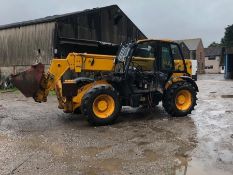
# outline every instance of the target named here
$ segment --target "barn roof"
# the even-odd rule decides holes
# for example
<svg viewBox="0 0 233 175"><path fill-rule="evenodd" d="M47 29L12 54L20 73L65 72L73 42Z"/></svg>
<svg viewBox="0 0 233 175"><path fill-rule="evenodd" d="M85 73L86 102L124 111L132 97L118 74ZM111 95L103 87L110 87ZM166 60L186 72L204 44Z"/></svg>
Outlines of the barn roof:
<svg viewBox="0 0 233 175"><path fill-rule="evenodd" d="M52 22L57 20L58 19L68 16L80 14L86 13L93 12L105 9L112 8L117 8L121 9L116 5L110 5L112 6L108 6L99 8L87 9L82 11L78 11L70 13L69 13L58 15L49 16L45 17L32 20L25 21L13 23L10 24L0 25L0 30L3 29L19 27L24 26L36 24L48 22Z"/></svg>
<svg viewBox="0 0 233 175"><path fill-rule="evenodd" d="M102 7L98 8L88 9L82 11L78 11L70 13L69 13L58 15L49 16L42 18L26 21L18 22L4 25L0 25L0 30L4 29L20 27L25 26L36 24L44 23L49 22L53 22L58 20L64 17L75 15L98 12L98 11L102 10L113 9L118 9L118 11L128 18L136 28L140 31L142 35L146 38L146 37L141 31L127 16L119 7L120 6L114 5L109 5L111 6Z"/></svg>
<svg viewBox="0 0 233 175"><path fill-rule="evenodd" d="M93 12L109 8L117 8L121 9L116 5L110 5L112 6L108 6L99 8L87 9L82 11L78 11L70 13L69 13L58 15L49 16L45 17L32 20L25 21L13 23L10 24L0 25L0 30L3 29L19 27L24 26L36 24L48 22L52 22L63 17L74 15L86 13L91 12Z"/></svg>

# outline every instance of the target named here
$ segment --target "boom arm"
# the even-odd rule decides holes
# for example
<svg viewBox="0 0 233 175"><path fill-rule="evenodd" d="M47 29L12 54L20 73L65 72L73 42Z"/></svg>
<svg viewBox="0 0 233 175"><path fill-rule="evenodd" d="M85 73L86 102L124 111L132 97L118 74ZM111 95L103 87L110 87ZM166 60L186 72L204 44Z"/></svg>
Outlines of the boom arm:
<svg viewBox="0 0 233 175"><path fill-rule="evenodd" d="M74 72L78 73L84 70L87 71L111 71L114 69L115 61L115 56L105 55L86 54L70 53L67 57L66 59L52 59L51 64L47 74L43 74L40 84L40 87L35 94L33 98L37 102L45 102L47 101L47 97L50 90L55 88L56 85L64 74L68 69Z"/></svg>

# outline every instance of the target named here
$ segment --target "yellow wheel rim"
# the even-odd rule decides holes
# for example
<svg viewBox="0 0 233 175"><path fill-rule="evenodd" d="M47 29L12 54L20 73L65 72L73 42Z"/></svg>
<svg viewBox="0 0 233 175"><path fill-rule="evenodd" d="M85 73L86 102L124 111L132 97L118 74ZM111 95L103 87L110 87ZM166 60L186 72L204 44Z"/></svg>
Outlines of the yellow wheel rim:
<svg viewBox="0 0 233 175"><path fill-rule="evenodd" d="M182 90L178 92L176 96L176 101L175 99L176 106L178 109L183 111L187 110L191 107L192 103L192 96L190 92L191 91L186 90Z"/></svg>
<svg viewBox="0 0 233 175"><path fill-rule="evenodd" d="M107 118L112 115L115 109L115 104L114 99L109 95L103 94L98 96L97 96L94 101L93 106L93 111L95 115L99 118Z"/></svg>

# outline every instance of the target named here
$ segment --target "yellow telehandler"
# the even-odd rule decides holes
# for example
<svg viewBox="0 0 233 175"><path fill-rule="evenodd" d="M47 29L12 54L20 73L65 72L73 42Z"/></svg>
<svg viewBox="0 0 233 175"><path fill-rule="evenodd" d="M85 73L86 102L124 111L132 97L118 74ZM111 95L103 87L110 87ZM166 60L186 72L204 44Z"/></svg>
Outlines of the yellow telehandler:
<svg viewBox="0 0 233 175"><path fill-rule="evenodd" d="M67 113L79 112L86 116L89 122L94 125L104 125L113 123L117 118L122 106L126 106L137 107L142 106L152 108L156 106L161 101L166 112L175 117L184 116L190 114L196 104L198 88L195 82L191 77L192 73L191 61L183 58L182 52L178 44L172 41L164 40L141 40L136 42L124 43L120 46L117 56L77 53L71 53L64 59L58 59L54 58L47 73L44 72L44 65L40 64L34 65L28 70L12 76L12 83L27 97L33 97L36 102L46 102L48 94L51 89L55 89L60 109ZM68 71L74 72L78 75L76 79L68 80L61 77Z"/></svg>

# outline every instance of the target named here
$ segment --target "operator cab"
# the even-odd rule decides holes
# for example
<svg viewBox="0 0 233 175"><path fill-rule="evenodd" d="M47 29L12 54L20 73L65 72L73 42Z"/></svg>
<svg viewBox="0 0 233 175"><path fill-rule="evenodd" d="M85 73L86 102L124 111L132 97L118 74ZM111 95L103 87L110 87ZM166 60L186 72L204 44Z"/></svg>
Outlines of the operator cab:
<svg viewBox="0 0 233 175"><path fill-rule="evenodd" d="M186 73L186 68L185 61L179 46L177 43L171 41L151 40L143 40L133 43L123 44L120 49L116 59L117 64L116 65L116 72L124 73L127 79L131 79L137 77L137 79L141 77L144 79L148 76L152 76L156 78L159 84L163 86L169 77L170 78L171 74L175 72L180 73ZM183 65L178 68L179 69L175 68L175 64L174 60L179 60L183 61Z"/></svg>
<svg viewBox="0 0 233 175"><path fill-rule="evenodd" d="M120 71L125 72L127 73L127 69L132 67L134 65L139 68L139 67L144 71L158 71L165 72L167 73L176 71L175 68L174 60L183 60L184 65L183 68L178 70L182 72L186 71L186 68L184 59L182 53L178 44L174 42L170 41L162 40L144 40L133 43L131 43L123 44L119 50L118 54L116 58L117 63L123 64L124 68L125 69Z"/></svg>
<svg viewBox="0 0 233 175"><path fill-rule="evenodd" d="M140 96L151 94L157 98L151 97L154 99L162 100L160 99L165 89L165 85L171 76L175 73L185 73L186 69L185 62L182 53L178 44L174 42L170 41L152 40L143 40L141 41L124 44L120 47L118 54L116 58L116 62L115 73L120 73L123 78L124 76L124 81L121 82L121 93L127 96L133 94L137 97L136 93ZM179 70L176 69L174 60L178 59L183 60L184 65L179 68Z"/></svg>
<svg viewBox="0 0 233 175"><path fill-rule="evenodd" d="M144 41L138 42L134 52L133 53L132 57L133 57L132 61L135 62L140 61L137 63L142 65L140 66L143 66L145 70L150 70L166 72L171 72L175 71L174 59L175 60L184 60L178 44L170 41L169 41L168 41L148 40L150 41ZM147 65L143 65L144 62L148 62L148 64ZM153 64L149 64L149 63L151 63Z"/></svg>

